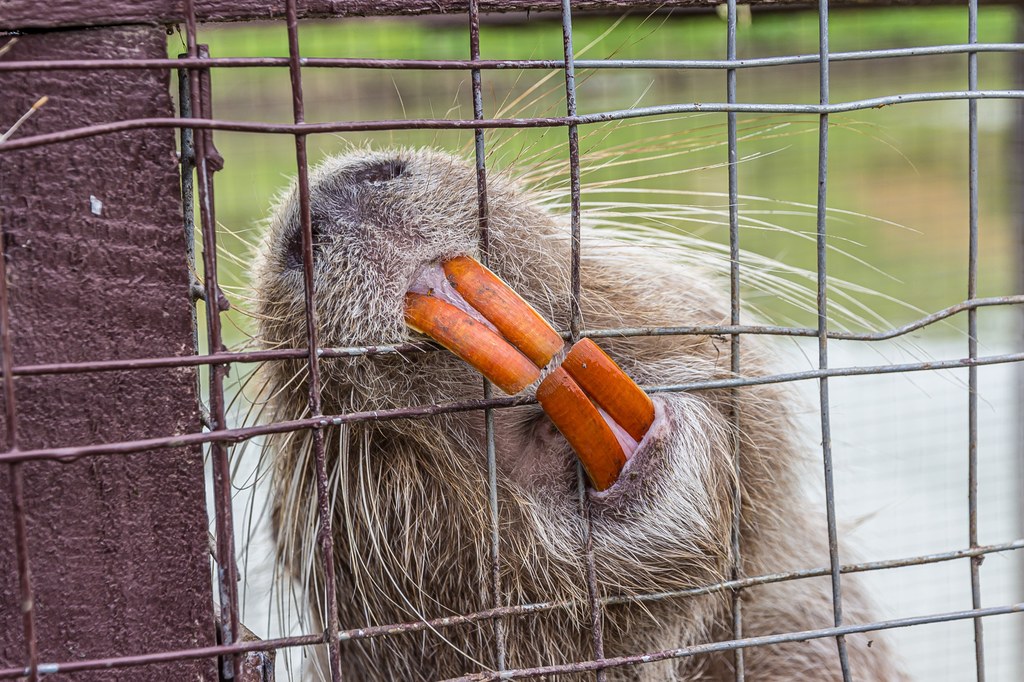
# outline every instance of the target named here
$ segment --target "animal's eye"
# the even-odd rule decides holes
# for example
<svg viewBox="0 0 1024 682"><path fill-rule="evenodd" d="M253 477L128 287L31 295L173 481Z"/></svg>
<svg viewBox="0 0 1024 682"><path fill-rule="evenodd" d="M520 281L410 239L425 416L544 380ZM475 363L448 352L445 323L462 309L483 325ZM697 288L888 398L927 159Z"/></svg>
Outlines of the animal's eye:
<svg viewBox="0 0 1024 682"><path fill-rule="evenodd" d="M286 267L290 269L302 269L303 265L303 252L302 233L301 229L295 229L289 237L285 259ZM311 224L312 232L313 254L315 260L321 250L323 235L323 218L318 216L313 212Z"/></svg>

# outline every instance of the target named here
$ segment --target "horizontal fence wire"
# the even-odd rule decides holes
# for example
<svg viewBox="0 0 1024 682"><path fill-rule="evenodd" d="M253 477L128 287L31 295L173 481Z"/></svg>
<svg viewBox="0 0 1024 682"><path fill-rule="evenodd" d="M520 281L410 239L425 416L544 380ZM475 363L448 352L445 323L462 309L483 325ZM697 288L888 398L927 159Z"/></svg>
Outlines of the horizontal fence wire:
<svg viewBox="0 0 1024 682"><path fill-rule="evenodd" d="M241 642L231 645L156 652L148 654L64 662L42 662L39 667L42 674L67 673L101 669L131 667L187 658L200 658L228 654L270 650L321 644L326 641L323 635L298 636ZM511 616L527 615L559 609L579 608L578 602L542 602L493 609L433 619L345 630L338 635L340 641L359 640L413 633L438 628L457 626ZM826 576L831 572L830 566L758 576L717 583L692 589L638 596L600 598L600 603L607 605L691 597L723 591ZM885 570L965 559L1003 552L1024 549L1024 538L1012 542L885 561L867 562L842 566L839 570L844 574ZM929 615L906 619L895 619L855 625L855 632L889 629L931 623L1024 612L1024 602L994 607ZM834 628L825 628L818 630L787 634L799 634L809 638L835 636ZM0 679L8 679L25 675L25 668L0 668ZM752 646L748 640L730 640L713 643L727 649ZM677 651L689 651L698 647L691 647Z"/></svg>
<svg viewBox="0 0 1024 682"><path fill-rule="evenodd" d="M565 127L596 124L647 117L694 113L747 113L824 115L865 110L901 104L940 101L971 100L1024 99L1024 90L965 90L898 94L829 104L773 104L701 102L633 108L567 116L535 117L495 119L399 119L291 124L204 119L156 118L132 119L19 138L0 143L0 153L81 139L118 132L148 128L175 128L188 127L193 129L288 135L307 135L331 133L412 130L455 130L541 128Z"/></svg>
<svg viewBox="0 0 1024 682"><path fill-rule="evenodd" d="M551 675L604 670L610 668L629 666L739 649L806 641L815 639L835 637L839 639L848 635L937 623L1024 612L1024 602L1005 606L912 617L874 623L843 626L747 638L742 640L714 642L687 647L641 654L619 656L598 661L587 661L507 671L501 674L484 673L450 679L443 682L482 682L490 680L539 678Z"/></svg>
<svg viewBox="0 0 1024 682"><path fill-rule="evenodd" d="M487 408L507 408L537 403L534 397L516 396L357 412L276 422L258 426L224 429L213 432L192 433L145 439L79 446L30 449L0 453L0 464L36 460L73 460L81 457L112 454L131 454L151 450L217 442L238 443L259 436L346 424L422 418L451 413L483 410ZM658 386L641 386L648 394L684 392L774 384L834 377L876 375L939 370L1024 362L1024 352L962 359L881 365L818 369L754 377L722 379Z"/></svg>
<svg viewBox="0 0 1024 682"><path fill-rule="evenodd" d="M160 358L144 358L55 363L14 366L10 371L13 376L35 376L227 364L263 363L272 361L308 358L309 350L304 348L251 351L221 352L198 356L175 356ZM580 338L620 338L656 336L722 336L757 335L813 338L818 336L818 330L809 328L763 325L693 325L662 327L632 327L580 330ZM987 307L1024 304L1024 294L973 299L956 304L903 325L879 332L853 332L828 330L827 335L829 339L866 342L892 340L969 310ZM398 344L338 347L317 347L316 354L322 358L348 358L380 355L428 353L444 350L441 346L431 342L406 342ZM571 338L569 332L563 331L559 334L565 339Z"/></svg>
<svg viewBox="0 0 1024 682"><path fill-rule="evenodd" d="M157 59L71 59L0 62L0 71L91 70L104 69L150 69L288 67L291 59L284 57L210 57L206 58ZM566 63L561 60L458 60L323 58L304 57L300 60L302 68L336 68L402 70L562 70ZM819 54L806 54L773 57L715 60L671 60L573 59L576 69L675 69L728 70L819 63ZM978 53L1005 53L1024 52L1024 45L1015 43L979 43L971 44L929 46L830 53L829 62L835 62Z"/></svg>
<svg viewBox="0 0 1024 682"><path fill-rule="evenodd" d="M1013 603L1000 606L932 614L837 627L831 627L735 640L726 640L669 650L527 669L510 670L500 673L484 673L453 679L476 680L523 679L553 674L591 671L732 650L862 633L997 616L1024 613L1024 603ZM253 651L266 651L327 643L324 637L310 635L239 643L232 645L165 651L148 654L64 662L41 662L38 667L40 675L65 674L87 671L135 667L172 661L240 654ZM0 679L23 677L27 674L28 668L0 668ZM393 636L406 632L400 628L384 632L376 632L377 636ZM509 609L502 609L500 613L487 613L488 618L510 615ZM430 627L444 626L443 618L438 621L428 621ZM410 624L419 630L422 622ZM350 631L358 636L362 630ZM450 617L456 621L460 616Z"/></svg>
<svg viewBox="0 0 1024 682"><path fill-rule="evenodd" d="M341 630L334 607L325 633L245 642L240 640L226 446L271 434L308 430L320 435L316 459L322 546L330 600L335 597L322 434L324 427L476 411L487 413L488 460L494 459L492 410L537 403L532 397L492 397L488 389L482 399L332 415L320 414L318 366L324 359L435 352L441 348L433 343L405 343L328 348L317 343L312 278L312 238L309 226L308 183L301 186L308 339L306 348L230 352L222 349L218 306L207 306L210 353L204 356L119 359L15 365L6 339L8 310L5 283L0 283L5 334L2 365L10 449L0 455L0 464L11 465L15 489L23 462L134 454L187 445L213 444L218 474L215 499L219 559L231 554L221 583L221 601L229 610L221 625L225 645L65 662L38 661L30 609L25 622L29 666L0 669L0 679L131 667L192 658L223 657L226 676L239 675L240 653L329 644L333 679L340 679L337 643L494 621L499 634L502 619L560 609L592 608L595 659L534 668L473 674L463 680L522 679L560 673L585 672L702 654L820 638L837 638L842 659L844 635L961 620L975 621L978 680L984 679L981 619L1024 611L1024 603L981 608L977 569L985 555L1024 549L1024 539L979 546L976 525L977 367L1024 362L1024 352L982 356L977 353L976 316L983 307L1022 305L1024 295L979 298L976 291L977 191L977 100L1022 100L1024 90L980 90L976 79L978 53L1024 53L1024 43L976 43L976 0L970 0L970 43L828 53L826 3L820 7L821 48L820 53L746 59L692 60L573 60L568 2L562 3L567 49L565 60L479 60L479 44L469 60L306 58L300 56L294 0L288 0L289 57L233 58L199 56L192 2L187 2L188 57L176 59L74 59L0 62L0 72L123 70L128 69L185 70L196 117L129 119L13 139L0 144L0 153L145 128L189 129L196 135L201 219L206 244L205 301L222 299L216 276L216 223L213 211L212 171L202 169L204 144L212 144L212 131L293 135L300 178L306 177L306 136L318 134L417 129L475 131L481 164L484 130L565 127L572 137L577 127L620 120L691 113L748 113L820 116L821 146L818 210L818 328L739 324L737 269L732 273L735 304L730 324L718 326L673 326L584 329L578 314L579 286L574 285L573 327L561 334L566 339L702 335L729 337L738 374L740 338L743 334L816 338L820 347L817 370L643 387L650 394L728 389L810 380L819 381L826 477L830 476L827 386L831 378L969 368L971 385L969 455L971 463L969 546L956 551L842 565L835 547L834 497L827 494L831 565L756 576L740 576L738 558L730 580L680 591L640 595L601 597L592 588L588 602L544 602L504 606L497 574L497 516L494 512L494 608L428 620ZM828 329L824 240L828 115L909 103L966 100L970 107L970 280L966 300L889 330L866 332ZM13 377L18 377L210 366L210 392L215 430L100 444L19 450L14 436ZM300 74L302 68L467 71L474 77L474 97L479 95L482 70L566 70L568 113L564 116L487 119L476 105L473 119L408 119L304 123ZM600 610L609 605L677 599L732 590L736 614L740 613L740 589L827 576L833 579L834 627L745 638L737 615L732 639L681 648L605 658L601 648ZM973 609L862 623L843 623L838 576L958 560L970 561ZM733 82L726 102L692 102L577 114L572 86L572 70L723 70ZM310 418L228 429L225 422L223 378L231 364L308 360ZM837 62L934 56L967 55L971 70L966 90L904 93L835 103L828 98L828 64ZM295 113L291 124L220 120L203 108L199 78L210 69L280 67L290 69ZM895 339L962 314L969 316L969 357L878 366L831 367L826 360L829 340L871 342ZM735 100L736 70L816 63L822 71L820 103L743 103ZM579 157L569 163L577 175L572 189L573 225L579 224ZM27 549L19 538L19 575L28 578ZM15 521L24 523L24 500L14 495ZM729 146L730 167L735 167L736 147L733 134ZM505 664L501 634L496 637L498 658ZM481 197L481 223L485 235L485 197ZM737 653L737 679L742 679L742 655ZM735 31L735 9L730 11L729 31ZM730 178L730 208L737 193ZM578 268L580 252L574 247L572 260ZM844 678L851 679L844 661Z"/></svg>

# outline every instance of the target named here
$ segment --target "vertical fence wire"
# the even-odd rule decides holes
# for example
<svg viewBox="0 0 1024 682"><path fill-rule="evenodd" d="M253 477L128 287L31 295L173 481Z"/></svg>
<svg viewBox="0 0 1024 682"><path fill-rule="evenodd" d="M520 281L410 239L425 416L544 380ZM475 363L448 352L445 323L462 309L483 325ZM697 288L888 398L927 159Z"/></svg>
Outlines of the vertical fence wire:
<svg viewBox="0 0 1024 682"><path fill-rule="evenodd" d="M220 634L222 643L231 644L240 641L238 587L238 572L234 547L231 470L226 442L215 441L211 446L214 492L218 585L221 609ZM227 308L227 300L218 283L216 227L213 180L215 151L212 142L212 131L208 129L193 129L198 186L198 195L203 241L204 288L206 305L208 353L224 352L220 317L222 310ZM224 381L228 370L227 364L212 364L209 376L209 402L212 431L227 429L225 404ZM188 73L190 97L193 113L211 119L210 103L204 98L200 70L190 69ZM194 0L185 0L187 51L190 58L201 57L196 37L197 33ZM221 672L225 679L238 679L241 674L241 656L235 652L229 659L225 656Z"/></svg>
<svg viewBox="0 0 1024 682"><path fill-rule="evenodd" d="M816 244L817 256L817 309L819 369L824 370L828 368L828 317L827 230L828 132L829 118L827 113L822 113L819 118L819 132L817 206L816 210L817 232ZM819 381L819 392L823 463L828 541L831 575L834 624L839 628L843 623L837 525L836 521L828 378L823 376ZM829 20L827 0L821 0L819 7L819 56L820 104L824 106L829 104ZM844 682L851 682L852 677L850 671L845 636L840 634L836 638L839 661Z"/></svg>
<svg viewBox="0 0 1024 682"><path fill-rule="evenodd" d="M968 100L968 136L969 166L968 173L969 195L969 232L967 297L972 300L977 294L978 235L978 133L977 100L972 98ZM978 492L978 367L972 364L968 369L968 470L969 542L971 549L978 546L977 498ZM985 682L983 622L980 617L973 620L977 682ZM980 560L975 557L970 560L970 572L972 607L978 610L981 606L980 574ZM977 309L970 309L968 313L968 351L970 360L976 360L978 355L977 320ZM968 0L968 43L973 44L978 43L977 26L977 0ZM969 52L967 56L968 64L968 89L973 92L978 86L977 52Z"/></svg>
<svg viewBox="0 0 1024 682"><path fill-rule="evenodd" d="M322 417L320 366L319 362L317 316L314 287L313 241L308 170L307 137L301 133L295 135L296 158L302 243L304 298L308 356L308 408L311 418ZM342 677L340 659L339 624L330 497L323 430L321 426L316 426L310 431L316 471L316 478L319 546L324 573L325 605L327 612L327 631L325 635L332 682L339 682ZM286 0L286 18L289 52L289 66L294 122L299 125L304 122L304 105L301 75L301 61L295 0Z"/></svg>
<svg viewBox="0 0 1024 682"><path fill-rule="evenodd" d="M579 340L582 327L581 295L581 219L580 160L578 127L571 121L568 126L568 151L570 166L571 246L570 343L574 344ZM598 662L604 658L602 605L599 600L595 561L594 556L592 519L586 493L585 475L581 464L577 461L577 485L579 504L585 527L584 549L594 657ZM576 117L576 95L570 0L562 0L561 11L567 116ZM602 682L607 678L604 669L598 669L595 676L597 682Z"/></svg>
<svg viewBox="0 0 1024 682"><path fill-rule="evenodd" d="M731 110L727 115L727 141L729 216L730 278L730 324L737 327L740 323L740 270L737 113ZM741 431L739 389L733 388L730 392L730 417L733 429L732 452L734 477L732 501L731 540L732 564L730 578L738 581L742 576L741 533L742 483L740 436ZM737 57L737 15L736 0L727 0L727 60L734 61ZM732 593L732 622L733 640L739 640L743 637L742 614L742 589L735 589ZM741 335L734 334L730 336L730 370L733 376L740 376L741 364ZM727 68L726 73L726 90L728 104L735 104L737 100L737 73L735 68ZM745 678L744 649L738 648L733 651L734 674L736 682L743 682Z"/></svg>
<svg viewBox="0 0 1024 682"><path fill-rule="evenodd" d="M183 224L186 247L186 265L188 269L193 348L199 349L198 302L204 299L205 295L202 283L198 281L195 250L195 184L193 175L196 169L196 161L193 129L183 126L180 130L180 177ZM184 119L193 118L189 73L188 69L178 69L179 116ZM201 372L195 371L196 400L201 422L207 429L211 426L209 408L202 399L202 383ZM179 58L189 56L180 54Z"/></svg>
<svg viewBox="0 0 1024 682"><path fill-rule="evenodd" d="M36 682L39 678L39 659L27 529L27 514L25 497L23 463L15 462L9 466L9 486L14 524L15 547L19 584L19 602L27 663L26 676L30 682ZM0 229L0 367L3 373L3 394L5 406L5 433L8 452L16 452L18 447L17 413L13 369L13 349L10 322L10 305L7 273L5 234Z"/></svg>
<svg viewBox="0 0 1024 682"><path fill-rule="evenodd" d="M1024 187L1024 101L1012 102L1010 149L1008 164L1009 187ZM1011 261L1016 263L1014 283L1016 292L1024 292L1024 193L1018 191L1011 194L1011 225L1014 232L1015 247ZM1017 445L1016 468L1010 472L1017 482L1015 489L1017 504L1018 532L1024 534L1024 420L1018 419L1015 432ZM1010 56L1012 79L1009 87L1024 91L1024 50ZM1024 405L1024 367L1016 366L1014 399L1019 413ZM1015 12L1013 35L1016 43L1024 45L1024 9L1018 7ZM1024 305L1014 315L1016 338L1024 338ZM1019 594L1024 594L1024 570L1014 582ZM1024 671L1024 649L1017 653L1017 663Z"/></svg>
<svg viewBox="0 0 1024 682"><path fill-rule="evenodd" d="M570 166L570 219L571 223L570 306L570 344L579 340L582 326L581 299L581 277L580 268L581 254L580 215L581 211L580 198L580 168L578 127L576 123L570 122L567 127L568 139L568 151ZM572 117L576 116L576 95L570 0L562 0L561 14L562 22L564 65L567 116Z"/></svg>
<svg viewBox="0 0 1024 682"><path fill-rule="evenodd" d="M500 544L494 409L488 406L484 411L486 452L488 473L488 495L491 531L490 543L492 607L498 610L504 606L504 599L501 581L500 556ZM474 132L474 139L478 208L478 230L481 261L485 266L489 266L490 241L489 237L486 160L484 130L478 127ZM469 0L470 57L472 61L480 61L480 29L479 0ZM495 642L495 669L504 672L506 665L506 636L505 619L497 616L493 623ZM482 74L480 68L472 68L471 75L474 120L484 120L482 92ZM491 381L483 378L483 395L485 400L489 400L494 396Z"/></svg>

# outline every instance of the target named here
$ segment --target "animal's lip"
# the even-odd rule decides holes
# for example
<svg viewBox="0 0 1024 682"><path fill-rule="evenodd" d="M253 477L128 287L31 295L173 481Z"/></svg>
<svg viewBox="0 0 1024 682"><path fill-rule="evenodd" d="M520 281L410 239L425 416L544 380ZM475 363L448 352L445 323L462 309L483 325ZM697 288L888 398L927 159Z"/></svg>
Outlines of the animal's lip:
<svg viewBox="0 0 1024 682"><path fill-rule="evenodd" d="M595 490L604 491L614 484L626 463L633 455L654 421L655 411L652 401L625 373L621 368L590 339L582 339L573 346L559 367L549 374L537 389L537 399L551 420L574 448Z"/></svg>
<svg viewBox="0 0 1024 682"><path fill-rule="evenodd" d="M607 502L614 502L622 499L621 495L630 489L630 480L637 476L643 477L648 475L644 472L652 466L651 452L655 452L652 445L665 437L665 430L671 428L670 419L665 410L664 405L652 400L654 407L654 417L650 426L627 459L615 482L604 490L593 488L588 492L592 500Z"/></svg>
<svg viewBox="0 0 1024 682"><path fill-rule="evenodd" d="M505 392L513 396L541 377L541 372L564 347L563 339L531 306L489 270L468 256L457 256L442 262L425 265L416 271L405 297L405 320L408 326L433 338L484 375ZM612 486L654 421L655 409L649 397L591 339L577 341L559 366L553 369L538 386L537 399L551 420L576 452L594 488L600 492Z"/></svg>

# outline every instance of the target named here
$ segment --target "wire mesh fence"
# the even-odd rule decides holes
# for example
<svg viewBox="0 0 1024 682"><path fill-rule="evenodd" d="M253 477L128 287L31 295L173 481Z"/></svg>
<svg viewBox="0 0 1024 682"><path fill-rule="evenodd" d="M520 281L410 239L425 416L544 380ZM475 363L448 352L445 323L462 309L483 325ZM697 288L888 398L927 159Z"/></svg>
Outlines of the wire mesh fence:
<svg viewBox="0 0 1024 682"><path fill-rule="evenodd" d="M729 678L746 678L745 650L824 638L836 641L835 668L844 680L853 680L845 639L853 634L956 622L972 625L973 679L986 679L986 623L995 616L1020 613L1020 598L990 606L983 600L981 563L988 556L1024 548L1019 532L985 544L979 529L979 372L986 367L1016 366L1024 355L1013 343L1005 351L985 353L979 345L979 313L987 308L1014 308L1024 302L1024 294L979 295L979 194L982 190L978 105L982 101L1019 102L1022 89L980 87L979 57L1024 53L1024 44L979 42L977 2L968 4L965 43L831 52L829 5L818 7L817 52L813 53L738 59L737 29L744 14L732 0L724 6L725 59L577 59L572 6L564 0L560 16L564 52L560 59L482 59L479 6L468 3L469 59L310 57L302 50L296 1L286 3L287 57L216 57L202 45L193 2L185 3L182 57L162 59L71 59L0 62L0 71L85 73L97 69L151 69L180 73L179 117L121 120L4 140L0 154L152 127L181 129L182 194L187 231L201 234L199 263L190 252L193 302L200 317L196 355L18 365L14 360L11 337L30 331L10 327L6 273L0 273L0 316L8 450L0 458L8 467L21 602L25 604L22 661L0 669L1 679L117 669L140 671L147 665L182 659L217 659L222 679L245 679L243 653L319 646L327 651L327 678L342 679L342 643L487 623L494 664L458 679L518 679L591 672L597 679L622 668L729 651ZM488 145L492 131L539 129L565 135L563 205L568 212L571 250L566 338L720 337L728 341L731 378L644 386L651 395L724 390L735 396L751 387L802 382L815 384L823 504L828 545L828 564L751 576L743 571L739 485L733 486L730 579L682 590L621 597L602 595L590 541L590 515L585 487L577 488L587 550L583 601L508 602L501 578L502 537L494 413L536 403L533 397L496 396L484 381L479 399L336 413L324 412L322 364L331 360L439 352L439 348L413 343L325 347L319 337L315 291L315 240L310 201L310 136L400 131L468 131L473 137L482 261L488 257ZM218 645L80 660L50 661L40 658L33 620L30 553L24 524L32 504L23 491L23 468L44 461L64 462L184 447L206 446L211 464L216 596L220 611ZM339 621L336 532L328 451L330 428L427 417L480 412L485 423L491 564L484 591L492 600L487 609L385 625ZM581 131L609 123L663 119L690 114L724 114L725 124L720 163L727 173L724 211L731 316L723 324L587 328L581 308L586 184L581 178ZM931 102L965 102L967 220L964 228L965 296L951 305L925 310L908 322L880 330L849 329L835 324L829 253L831 170L844 161L831 156L830 133L839 114ZM838 378L966 370L966 431L962 463L968 470L962 511L968 532L955 549L857 563L842 556L834 476L831 392ZM276 134L294 140L306 337L303 347L229 351L224 337L233 297L222 281L214 177L224 164L213 137L226 132ZM315 475L318 572L322 572L325 623L300 635L243 642L237 536L232 446L283 433L309 433ZM817 135L813 215L813 304L804 324L756 324L745 319L741 242L746 200L741 185L742 116L808 116ZM154 369L203 368L203 431L159 434L96 444L18 449L16 385L24 377ZM313 69L390 71L454 72L470 81L473 115L308 122L303 77ZM843 618L844 576L947 562L964 563L971 607L863 622ZM620 604L668 602L710 594L729 594L731 631L728 637L665 649L606 654L604 612ZM721 83L724 100L694 101L685 93L672 103L579 113L576 75L583 71L708 72ZM957 55L967 66L962 88L889 94L872 91L847 100L833 97L830 69L839 63ZM308 401L303 418L232 426L229 369L284 361L302 362ZM815 577L830 580L830 625L812 629L751 636L744 631L744 602L749 589ZM507 665L505 624L533 614L583 609L588 615L590 659L517 668ZM289 87L272 98L291 102L290 123L218 119L213 109L216 72L259 68L288 71ZM952 359L914 358L899 362L836 364L834 344L865 344L906 338L959 316L967 319L962 352ZM554 74L565 82L559 110L531 116L493 115L485 108L485 87L491 74L533 72ZM743 101L739 75L764 68L813 67L818 73L817 103ZM763 375L745 374L743 340L751 336L809 339L814 368ZM739 439L734 440L735 477L741 479ZM732 412L732 427L740 431L740 414ZM1011 480L1021 472L1007 469L1003 475Z"/></svg>

